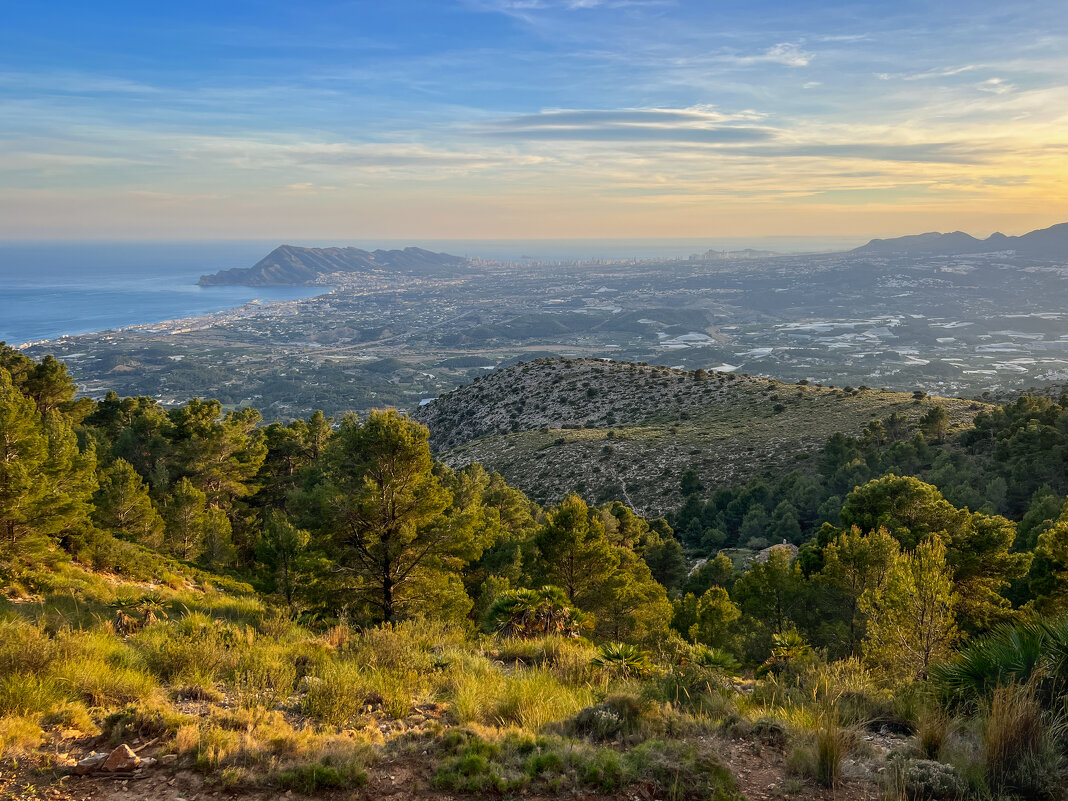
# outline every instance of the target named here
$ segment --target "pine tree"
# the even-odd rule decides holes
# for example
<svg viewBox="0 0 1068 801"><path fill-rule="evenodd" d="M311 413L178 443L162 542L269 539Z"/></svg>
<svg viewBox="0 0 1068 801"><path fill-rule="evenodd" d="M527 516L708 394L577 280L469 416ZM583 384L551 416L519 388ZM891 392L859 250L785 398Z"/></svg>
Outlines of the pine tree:
<svg viewBox="0 0 1068 801"><path fill-rule="evenodd" d="M218 507L210 506L205 511L201 544L200 563L209 570L216 571L224 569L232 565L236 557L236 551L233 540L232 526L225 512Z"/></svg>
<svg viewBox="0 0 1068 801"><path fill-rule="evenodd" d="M1068 609L1068 501L1066 501L1057 520L1038 535L1038 545L1036 551L1036 571L1031 583L1032 589L1037 597L1037 604L1042 611L1048 614L1061 614Z"/></svg>
<svg viewBox="0 0 1068 801"><path fill-rule="evenodd" d="M842 522L868 532L883 527L908 551L929 539L940 539L948 548L948 558L958 593L958 621L970 629L980 631L1006 616L1009 604L999 593L1012 580L1026 575L1031 559L1030 555L1011 550L1016 532L1015 524L1002 517L974 513L955 507L945 499L937 488L918 479L890 474L855 489L845 500L841 513Z"/></svg>
<svg viewBox="0 0 1068 801"><path fill-rule="evenodd" d="M8 371L0 368L0 540L10 556L39 551L51 537L60 540L84 528L89 521L92 494L97 489L95 451L91 445L84 450L80 449L69 420L59 411L50 411L43 415L37 410L37 403L14 386Z"/></svg>
<svg viewBox="0 0 1068 801"><path fill-rule="evenodd" d="M660 542L645 549L642 556L651 571L654 578L670 592L674 592L680 588L687 579L688 572L685 556L681 545L675 537L671 535Z"/></svg>
<svg viewBox="0 0 1068 801"><path fill-rule="evenodd" d="M610 569L602 582L585 593L579 607L593 615L597 637L617 642L640 642L666 629L671 620L672 608L664 587L654 580L647 565L632 550L617 546L611 548Z"/></svg>
<svg viewBox="0 0 1068 801"><path fill-rule="evenodd" d="M33 400L23 395L13 384L10 373L6 369L0 368L0 539L7 557L15 555L36 539L39 545L43 534L34 526L41 506L48 494L48 487L40 479L40 472L48 456L48 442L41 427L39 414Z"/></svg>
<svg viewBox="0 0 1068 801"><path fill-rule="evenodd" d="M797 511L793 504L787 500L783 500L775 508L772 514L767 533L769 538L773 544L785 542L796 544L800 543L802 539L802 532Z"/></svg>
<svg viewBox="0 0 1068 801"><path fill-rule="evenodd" d="M562 587L570 602L581 607L588 599L588 595L606 579L611 571L612 549L605 536L599 515L591 513L587 505L579 496L571 494L548 513L546 523L535 535L534 542L539 555L538 562L541 577L544 583Z"/></svg>
<svg viewBox="0 0 1068 801"><path fill-rule="evenodd" d="M80 447L70 419L60 411L49 411L42 416L41 426L48 444L47 457L41 468L38 480L47 487L48 496L38 508L35 523L42 531L61 540L89 524L92 508L92 498L98 487L95 446L90 442L84 450Z"/></svg>
<svg viewBox="0 0 1068 801"><path fill-rule="evenodd" d="M896 556L882 585L868 590L860 599L860 607L868 619L867 630L863 645L865 659L890 678L906 676L912 679L926 679L930 665L949 656L959 636L953 611L957 601L953 585L951 569L946 561L946 548L940 539L932 538L918 545L913 552L905 552Z"/></svg>
<svg viewBox="0 0 1068 801"><path fill-rule="evenodd" d="M166 525L166 550L180 559L192 562L201 554L204 532L206 509L206 496L187 479L183 478L176 483L172 492L164 506L163 514Z"/></svg>
<svg viewBox="0 0 1068 801"><path fill-rule="evenodd" d="M267 515L262 536L257 544L257 557L273 571L277 591L282 594L291 612L295 611L295 599L302 570L302 561L310 540L308 532L297 528L280 511L270 511Z"/></svg>
<svg viewBox="0 0 1068 801"><path fill-rule="evenodd" d="M932 441L940 444L944 442L949 429L949 418L944 408L940 406L933 406L918 420L919 428L928 441Z"/></svg>
<svg viewBox="0 0 1068 801"><path fill-rule="evenodd" d="M854 651L863 635L864 622L860 613L859 600L865 593L878 590L882 585L900 550L898 543L884 528L867 534L855 527L837 536L824 550L824 565L819 577L822 582L839 590L845 595L850 651Z"/></svg>
<svg viewBox="0 0 1068 801"><path fill-rule="evenodd" d="M732 645L731 628L741 614L739 607L731 600L726 590L719 587L712 587L697 599L694 611L694 621L687 632L691 641L716 648L727 648Z"/></svg>
<svg viewBox="0 0 1068 801"><path fill-rule="evenodd" d="M803 596L804 580L799 567L793 560L790 550L785 547L773 547L766 562L755 564L735 582L733 596L744 613L766 625L774 633L781 633L792 625Z"/></svg>
<svg viewBox="0 0 1068 801"><path fill-rule="evenodd" d="M152 503L145 485L141 477L125 459L117 459L110 467L103 471L94 500L95 510L93 516L97 525L123 539L133 541L152 548L161 548L163 541L164 521Z"/></svg>
<svg viewBox="0 0 1068 801"><path fill-rule="evenodd" d="M325 452L326 481L316 493L315 503L320 519L319 529L329 541L338 569L351 578L342 589L351 596L346 601L369 610L373 617L390 623L415 610L426 611L470 605L460 581L460 568L479 556L480 548L473 535L471 518L461 512L450 514L452 496L434 473L428 443L428 429L393 411L374 411L363 425L353 415L346 418Z"/></svg>
<svg viewBox="0 0 1068 801"><path fill-rule="evenodd" d="M255 409L243 409L221 416L221 405L217 400L205 401L194 399L184 406L170 412L169 416L174 427L172 438L177 456L176 473L190 479L195 486L206 494L209 504L228 510L235 500L249 495L254 489L251 483L263 464L267 452L262 433L256 428L263 418Z"/></svg>
<svg viewBox="0 0 1068 801"><path fill-rule="evenodd" d="M706 590L714 586L730 589L734 582L734 566L729 556L723 553L719 553L714 557L709 559L689 575L683 587L683 592L694 593L698 596L702 595Z"/></svg>

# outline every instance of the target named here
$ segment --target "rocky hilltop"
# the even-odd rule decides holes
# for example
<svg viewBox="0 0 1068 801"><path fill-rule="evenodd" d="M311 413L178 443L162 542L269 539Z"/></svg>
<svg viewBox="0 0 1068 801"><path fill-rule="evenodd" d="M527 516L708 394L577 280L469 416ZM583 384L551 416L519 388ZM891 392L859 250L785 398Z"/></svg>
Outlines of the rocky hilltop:
<svg viewBox="0 0 1068 801"><path fill-rule="evenodd" d="M917 255L960 255L992 252L1013 251L1021 257L1039 259L1068 259L1068 223L1063 223L1020 236L1007 236L998 232L985 239L979 239L960 231L949 233L938 233L934 232L888 239L876 239L850 252L861 255L889 255L894 254Z"/></svg>
<svg viewBox="0 0 1068 801"><path fill-rule="evenodd" d="M246 286L298 286L316 284L321 277L341 273L352 273L378 271L398 272L408 274L439 275L444 272L452 272L468 263L461 257L410 247L399 250L376 250L372 252L352 247L310 248L282 245L251 267L224 270L214 274L201 276L198 282L201 286L237 285Z"/></svg>
<svg viewBox="0 0 1068 801"><path fill-rule="evenodd" d="M945 408L954 427L968 426L981 405L959 399L928 398L864 388L837 388L790 384L731 373L709 373L589 359L545 359L501 369L422 406L413 416L430 427L432 446L440 458L454 468L477 461L498 472L540 501L555 501L574 488L595 500L619 497L646 513L658 513L678 506L680 476L692 466L708 488L724 482L742 481L765 470L782 471L802 466L836 430L856 436L872 418L884 418L897 411L913 425L934 404Z"/></svg>

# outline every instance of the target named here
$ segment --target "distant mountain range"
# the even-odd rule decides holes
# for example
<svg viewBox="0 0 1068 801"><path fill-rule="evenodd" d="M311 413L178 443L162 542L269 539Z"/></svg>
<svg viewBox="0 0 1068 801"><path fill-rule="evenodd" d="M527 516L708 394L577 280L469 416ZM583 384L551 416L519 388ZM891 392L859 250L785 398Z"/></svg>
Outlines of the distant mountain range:
<svg viewBox="0 0 1068 801"><path fill-rule="evenodd" d="M313 284L322 276L340 273L366 272L376 270L426 275L453 272L467 263L465 258L443 253L437 253L414 247L408 247L401 250L376 250L372 252L352 247L311 248L281 245L250 268L235 268L200 277L198 284L202 286L238 285L243 286L297 286Z"/></svg>
<svg viewBox="0 0 1068 801"><path fill-rule="evenodd" d="M949 233L930 233L887 239L874 239L865 245L849 252L860 255L888 255L895 254L918 255L945 255L972 254L1005 251L1013 251L1019 256L1038 259L1068 259L1068 223L1063 223L1018 236L1008 236L996 232L986 239L978 239L960 231Z"/></svg>
<svg viewBox="0 0 1068 801"><path fill-rule="evenodd" d="M316 284L324 276L340 273L368 272L376 270L422 275L438 275L454 273L470 263L462 257L410 247L399 250L376 250L372 252L352 247L311 248L281 245L250 268L236 268L201 276L198 283L202 286L238 285L245 286L298 286ZM1017 256L1039 259L1068 259L1068 222L1018 236L1007 236L998 232L983 240L959 231L948 233L930 233L887 239L875 239L849 253L863 256L973 254L1013 250ZM727 252L709 251L693 258L708 260L768 258L778 254L768 251L743 250Z"/></svg>

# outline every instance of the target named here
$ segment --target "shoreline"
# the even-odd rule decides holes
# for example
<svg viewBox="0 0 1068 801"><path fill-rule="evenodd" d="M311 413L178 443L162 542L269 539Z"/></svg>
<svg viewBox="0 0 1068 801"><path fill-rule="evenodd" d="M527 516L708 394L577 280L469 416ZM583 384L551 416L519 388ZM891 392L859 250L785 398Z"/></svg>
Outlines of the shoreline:
<svg viewBox="0 0 1068 801"><path fill-rule="evenodd" d="M276 310L290 304L294 305L321 298L336 291L335 286L322 285L322 292L302 298L283 300L264 300L256 298L222 310L162 320L67 334L26 341L11 346L18 350L46 347L52 343L84 337L97 337L112 334L116 335L137 332L146 332L175 334L202 329L221 322L252 317L268 309ZM307 289L321 288L313 286Z"/></svg>

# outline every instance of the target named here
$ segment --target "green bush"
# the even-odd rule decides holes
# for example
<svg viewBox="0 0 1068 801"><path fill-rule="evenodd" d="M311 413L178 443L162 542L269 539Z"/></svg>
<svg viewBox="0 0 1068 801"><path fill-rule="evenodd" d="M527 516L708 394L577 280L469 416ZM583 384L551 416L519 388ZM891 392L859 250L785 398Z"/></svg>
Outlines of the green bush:
<svg viewBox="0 0 1068 801"><path fill-rule="evenodd" d="M1027 684L1034 679L1036 695L1045 708L1051 709L1068 690L1068 617L1053 621L1034 621L1003 625L989 635L966 644L954 658L931 669L931 680L946 706L974 710L991 698L996 688L1011 684Z"/></svg>
<svg viewBox="0 0 1068 801"><path fill-rule="evenodd" d="M0 678L0 715L8 715L30 717L38 717L52 710L64 698L60 688L52 678L30 673L15 673Z"/></svg>
<svg viewBox="0 0 1068 801"><path fill-rule="evenodd" d="M359 667L351 662L339 660L326 665L319 675L306 678L307 691L302 703L303 710L306 714L332 726L342 727L363 711L367 703L363 677Z"/></svg>
<svg viewBox="0 0 1068 801"><path fill-rule="evenodd" d="M564 727L569 732L600 741L611 740L641 733L647 737L663 733L664 726L659 706L655 706L647 700L632 695L618 694L607 698L603 703L583 709Z"/></svg>
<svg viewBox="0 0 1068 801"><path fill-rule="evenodd" d="M296 665L287 650L283 647L260 644L241 654L233 668L231 681L242 704L248 706L262 706L271 708L285 701L293 692L296 680Z"/></svg>
<svg viewBox="0 0 1068 801"><path fill-rule="evenodd" d="M643 685L642 693L661 703L671 704L675 708L715 717L722 717L733 712L735 695L725 674L719 668L708 668L694 663L672 665L660 675L647 679Z"/></svg>
<svg viewBox="0 0 1068 801"><path fill-rule="evenodd" d="M891 789L911 800L924 801L953 801L964 797L967 791L966 786L952 765L925 759L897 759L892 762L890 774Z"/></svg>
<svg viewBox="0 0 1068 801"><path fill-rule="evenodd" d="M713 754L699 752L693 745L672 741L658 741L653 740L642 744L626 754L625 759L635 777L642 781L650 782L662 796L680 799L725 801L742 798L735 790L735 782L730 772Z"/></svg>
<svg viewBox="0 0 1068 801"><path fill-rule="evenodd" d="M281 771L276 776L276 782L282 789L293 790L309 796L324 790L337 789L347 789L364 786L368 779L366 771L354 764L341 767L318 763L296 767Z"/></svg>
<svg viewBox="0 0 1068 801"><path fill-rule="evenodd" d="M624 643L606 643L598 648L597 655L591 660L591 664L611 676L618 678L642 677L649 674L652 668L648 655L632 644Z"/></svg>

